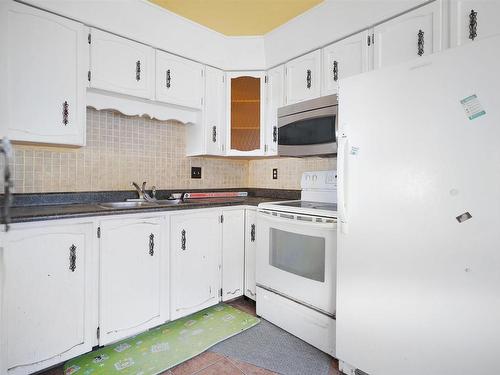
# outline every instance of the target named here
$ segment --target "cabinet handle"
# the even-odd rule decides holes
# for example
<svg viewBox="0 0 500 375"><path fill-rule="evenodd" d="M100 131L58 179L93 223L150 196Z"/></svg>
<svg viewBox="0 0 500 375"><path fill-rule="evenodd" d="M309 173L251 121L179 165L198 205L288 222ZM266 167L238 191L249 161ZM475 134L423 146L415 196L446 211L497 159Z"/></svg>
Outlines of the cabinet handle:
<svg viewBox="0 0 500 375"><path fill-rule="evenodd" d="M76 269L76 246L73 244L72 244L69 249L70 250L69 261L69 268L73 273Z"/></svg>
<svg viewBox="0 0 500 375"><path fill-rule="evenodd" d="M214 126L212 128L212 139L213 143L216 143L217 139L217 128L218 127Z"/></svg>
<svg viewBox="0 0 500 375"><path fill-rule="evenodd" d="M311 87L312 73L310 69L307 70L306 78L307 84L307 88L310 89Z"/></svg>
<svg viewBox="0 0 500 375"><path fill-rule="evenodd" d="M277 143L278 137L278 130L277 126L273 126L273 142L276 143Z"/></svg>
<svg viewBox="0 0 500 375"><path fill-rule="evenodd" d="M171 72L169 68L166 72L166 87L169 88L171 87Z"/></svg>
<svg viewBox="0 0 500 375"><path fill-rule="evenodd" d="M149 236L149 255L152 256L154 255L154 245L155 247L154 240L154 235L152 232Z"/></svg>
<svg viewBox="0 0 500 375"><path fill-rule="evenodd" d="M251 233L250 231L251 238L251 242L255 242L256 234L256 228L255 224L252 224L251 227Z"/></svg>
<svg viewBox="0 0 500 375"><path fill-rule="evenodd" d="M477 36L477 12L472 9L469 15L469 39L474 40Z"/></svg>
<svg viewBox="0 0 500 375"><path fill-rule="evenodd" d="M181 232L181 248L183 251L186 250L186 231L183 229Z"/></svg>
<svg viewBox="0 0 500 375"><path fill-rule="evenodd" d="M139 59L136 63L136 79L138 82L141 78L141 63Z"/></svg>
<svg viewBox="0 0 500 375"><path fill-rule="evenodd" d="M421 30L419 30L418 35L418 50L417 54L420 56L422 56L424 53L424 32Z"/></svg>
<svg viewBox="0 0 500 375"><path fill-rule="evenodd" d="M335 61L333 63L333 79L336 83L338 79L338 63L339 62Z"/></svg>
<svg viewBox="0 0 500 375"><path fill-rule="evenodd" d="M62 117L63 121L62 121L65 126L67 125L69 121L68 122L69 114L69 105L67 101L65 101L63 102L63 106Z"/></svg>

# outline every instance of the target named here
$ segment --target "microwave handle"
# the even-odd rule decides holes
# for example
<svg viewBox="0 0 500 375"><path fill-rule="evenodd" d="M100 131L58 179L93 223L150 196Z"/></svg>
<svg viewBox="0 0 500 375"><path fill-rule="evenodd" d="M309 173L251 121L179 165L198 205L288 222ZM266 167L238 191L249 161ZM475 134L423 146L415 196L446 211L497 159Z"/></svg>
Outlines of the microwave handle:
<svg viewBox="0 0 500 375"><path fill-rule="evenodd" d="M340 225L340 231L345 234L349 233L348 232L348 217L346 200L347 198L346 190L347 184L348 151L348 139L346 134L342 134L338 141L338 155L340 159L339 161L337 173L339 183L338 186L338 199L339 203L338 210Z"/></svg>

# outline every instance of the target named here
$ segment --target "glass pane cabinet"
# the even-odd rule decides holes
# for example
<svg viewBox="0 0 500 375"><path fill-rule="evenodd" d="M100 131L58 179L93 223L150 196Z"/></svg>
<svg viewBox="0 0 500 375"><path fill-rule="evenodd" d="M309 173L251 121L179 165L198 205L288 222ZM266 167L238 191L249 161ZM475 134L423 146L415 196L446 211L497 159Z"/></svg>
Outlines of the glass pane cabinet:
<svg viewBox="0 0 500 375"><path fill-rule="evenodd" d="M228 124L229 140L228 154L241 156L250 155L260 155L264 153L264 133L263 129L264 125L265 93L265 74L260 72L232 72L227 74L228 104Z"/></svg>

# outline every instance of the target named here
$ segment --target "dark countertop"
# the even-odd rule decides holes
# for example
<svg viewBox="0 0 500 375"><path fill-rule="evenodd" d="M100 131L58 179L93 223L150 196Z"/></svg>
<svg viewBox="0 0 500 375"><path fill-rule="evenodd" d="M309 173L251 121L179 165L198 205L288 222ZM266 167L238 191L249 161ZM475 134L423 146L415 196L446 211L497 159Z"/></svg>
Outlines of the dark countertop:
<svg viewBox="0 0 500 375"><path fill-rule="evenodd" d="M174 205L170 204L138 207L134 208L108 208L100 206L98 202L70 203L64 202L52 204L23 205L12 207L10 211L11 223L17 223L38 221L111 215L129 214L136 213L152 213L178 210L202 208L222 207L242 205L256 206L260 203L274 201L297 199L295 191L288 191L288 195L283 192L268 190L264 191L260 191L259 196L255 196L255 192L249 192L249 196L244 198L223 198L193 199ZM233 189L236 190L247 191L250 189Z"/></svg>

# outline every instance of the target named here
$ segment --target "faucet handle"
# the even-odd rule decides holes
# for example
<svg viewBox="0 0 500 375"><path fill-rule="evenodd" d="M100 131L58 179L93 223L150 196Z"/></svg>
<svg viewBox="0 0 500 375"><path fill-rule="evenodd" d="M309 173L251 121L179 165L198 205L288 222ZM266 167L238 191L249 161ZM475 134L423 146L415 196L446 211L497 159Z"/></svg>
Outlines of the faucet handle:
<svg viewBox="0 0 500 375"><path fill-rule="evenodd" d="M145 191L146 185L147 184L145 180L142 184L142 191Z"/></svg>
<svg viewBox="0 0 500 375"><path fill-rule="evenodd" d="M154 199L156 199L156 192L157 194L156 186L152 186L151 191L151 197Z"/></svg>

